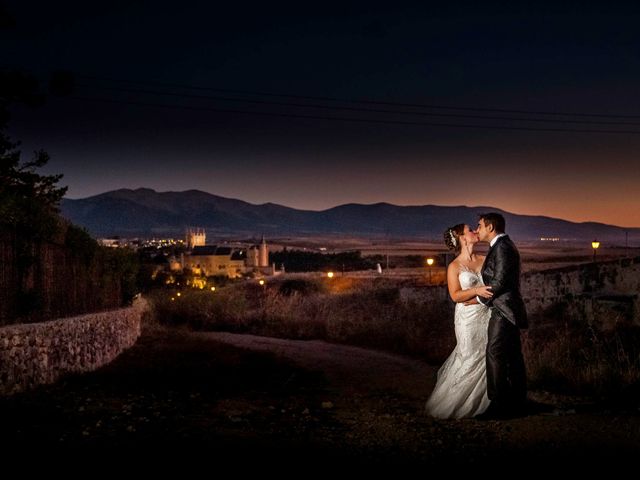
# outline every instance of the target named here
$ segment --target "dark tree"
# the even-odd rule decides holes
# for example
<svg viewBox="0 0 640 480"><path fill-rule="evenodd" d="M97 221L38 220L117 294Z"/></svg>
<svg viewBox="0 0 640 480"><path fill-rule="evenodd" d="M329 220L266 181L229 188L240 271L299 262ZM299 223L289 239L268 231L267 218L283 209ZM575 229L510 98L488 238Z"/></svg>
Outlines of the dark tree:
<svg viewBox="0 0 640 480"><path fill-rule="evenodd" d="M279 265L283 263L288 271L293 272L320 271L329 269L338 271L341 270L349 271L370 269L375 267L375 263L373 263L367 258L363 258L360 251L349 251L329 254L325 253L294 250L282 250L282 251L270 253L270 262L274 262Z"/></svg>
<svg viewBox="0 0 640 480"><path fill-rule="evenodd" d="M31 161L22 161L18 142L13 142L5 132L9 116L9 108L12 103L21 102L30 105L37 105L43 101L43 97L38 91L38 83L31 77L20 72L0 71L0 224L17 232L39 238L47 238L55 233L58 221L57 215L59 203L68 189L57 185L63 175L42 175L36 171L48 163L49 155L42 150L35 152Z"/></svg>

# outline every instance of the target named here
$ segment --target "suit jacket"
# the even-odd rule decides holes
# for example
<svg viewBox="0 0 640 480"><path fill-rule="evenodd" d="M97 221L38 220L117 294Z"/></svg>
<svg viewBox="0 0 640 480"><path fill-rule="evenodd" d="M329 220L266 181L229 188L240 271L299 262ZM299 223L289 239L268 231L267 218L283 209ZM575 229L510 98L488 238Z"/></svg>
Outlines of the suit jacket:
<svg viewBox="0 0 640 480"><path fill-rule="evenodd" d="M481 272L484 283L491 286L493 295L491 299L481 299L482 303L497 310L508 320L519 328L528 328L528 323L526 309L520 291L520 283L521 265L519 252L509 236L503 236L497 240L493 247L491 247L484 262Z"/></svg>

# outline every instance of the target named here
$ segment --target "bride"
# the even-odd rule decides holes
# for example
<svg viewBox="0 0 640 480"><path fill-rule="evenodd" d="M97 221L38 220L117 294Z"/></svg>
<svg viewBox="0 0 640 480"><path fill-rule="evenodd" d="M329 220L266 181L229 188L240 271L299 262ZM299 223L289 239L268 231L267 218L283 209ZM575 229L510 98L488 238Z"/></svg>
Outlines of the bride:
<svg viewBox="0 0 640 480"><path fill-rule="evenodd" d="M486 354L488 323L491 313L489 308L477 302L476 297L491 298L491 286L484 286L480 272L485 257L473 253L474 246L479 240L478 235L465 224L459 224L446 230L444 236L447 247L458 254L448 267L447 278L449 294L456 304L455 309L454 322L457 345L438 372L436 385L426 404L426 413L437 418L457 418L472 417L483 413L491 403L487 395L486 378Z"/></svg>

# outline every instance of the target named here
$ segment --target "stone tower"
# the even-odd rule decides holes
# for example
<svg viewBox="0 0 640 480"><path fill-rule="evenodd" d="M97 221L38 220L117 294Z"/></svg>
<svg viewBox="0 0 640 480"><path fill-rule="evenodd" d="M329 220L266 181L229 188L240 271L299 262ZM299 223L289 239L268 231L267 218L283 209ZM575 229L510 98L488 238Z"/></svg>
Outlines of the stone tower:
<svg viewBox="0 0 640 480"><path fill-rule="evenodd" d="M253 245L247 249L246 265L249 267L258 267L259 265L259 251L257 246Z"/></svg>
<svg viewBox="0 0 640 480"><path fill-rule="evenodd" d="M188 250L192 250L194 246L204 246L206 239L206 234L204 229L198 228L193 229L189 228L186 234L186 242Z"/></svg>
<svg viewBox="0 0 640 480"><path fill-rule="evenodd" d="M268 247L265 240L265 239L263 234L261 242L259 246L259 267L267 267L269 266L269 262Z"/></svg>

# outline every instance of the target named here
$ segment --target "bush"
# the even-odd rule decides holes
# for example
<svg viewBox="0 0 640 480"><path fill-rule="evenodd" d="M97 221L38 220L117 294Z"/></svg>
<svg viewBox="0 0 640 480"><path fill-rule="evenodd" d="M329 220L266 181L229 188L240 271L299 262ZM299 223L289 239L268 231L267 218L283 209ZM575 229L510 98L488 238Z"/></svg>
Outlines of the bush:
<svg viewBox="0 0 640 480"><path fill-rule="evenodd" d="M319 339L417 355L432 361L442 361L454 346L451 302L431 301L427 298L420 302L402 302L398 288L393 288L390 282L380 283L369 280L341 282L336 279L287 279L281 282L271 280L264 288L254 282L242 282L219 289L215 292L183 290L178 298L177 291L159 290L152 295L158 318L169 324L186 325L195 329L243 332L284 338L305 339Z"/></svg>
<svg viewBox="0 0 640 480"><path fill-rule="evenodd" d="M564 393L584 394L604 398L619 395L627 387L640 383L640 327L620 327L614 330L605 332L598 331L586 325L566 325L560 329L534 329L526 335L523 346L529 380L532 387Z"/></svg>
<svg viewBox="0 0 640 480"><path fill-rule="evenodd" d="M303 295L308 295L321 292L323 289L321 284L316 281L305 279L285 279L280 285L278 290L280 294L287 296L297 293Z"/></svg>

